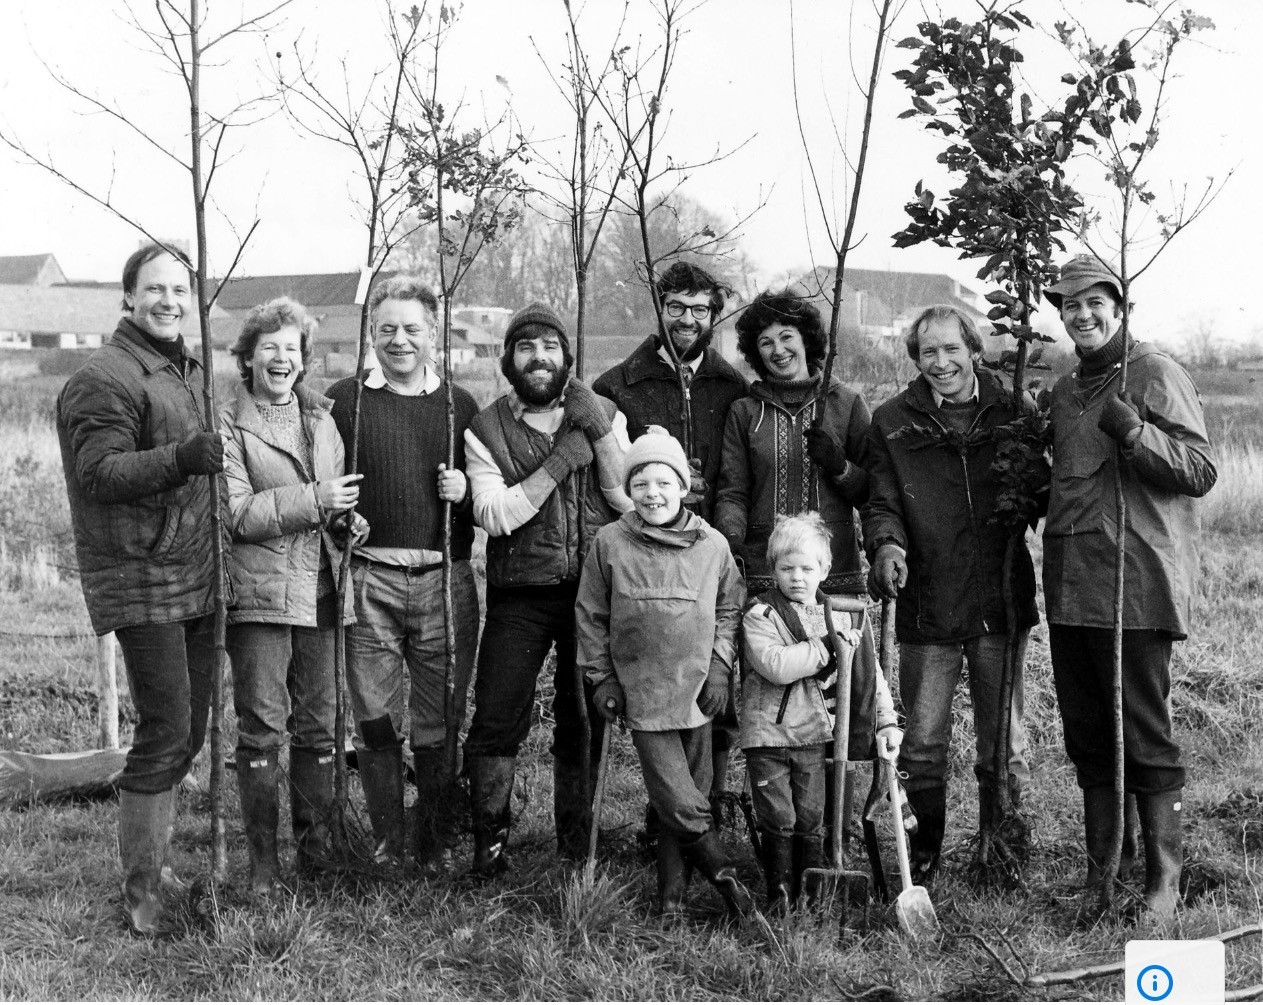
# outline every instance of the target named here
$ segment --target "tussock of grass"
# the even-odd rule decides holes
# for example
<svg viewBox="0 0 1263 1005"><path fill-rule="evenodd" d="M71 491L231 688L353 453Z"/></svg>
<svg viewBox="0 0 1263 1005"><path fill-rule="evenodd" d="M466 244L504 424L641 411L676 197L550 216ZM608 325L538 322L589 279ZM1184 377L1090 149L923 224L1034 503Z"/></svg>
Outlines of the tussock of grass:
<svg viewBox="0 0 1263 1005"><path fill-rule="evenodd" d="M1263 483L1263 445L1255 443L1229 444L1218 451L1216 462L1218 478L1215 486L1202 503L1201 510L1202 524L1205 531L1226 534L1255 536L1263 532L1263 492L1259 491Z"/></svg>

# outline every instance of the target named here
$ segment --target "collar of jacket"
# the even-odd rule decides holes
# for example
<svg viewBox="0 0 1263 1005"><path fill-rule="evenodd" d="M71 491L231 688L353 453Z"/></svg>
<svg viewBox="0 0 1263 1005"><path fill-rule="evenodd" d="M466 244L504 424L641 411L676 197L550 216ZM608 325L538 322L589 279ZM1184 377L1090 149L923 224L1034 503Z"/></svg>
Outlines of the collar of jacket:
<svg viewBox="0 0 1263 1005"><path fill-rule="evenodd" d="M236 424L241 428L247 430L277 449L291 453L276 437L273 427L264 420L259 410L257 400L241 381L237 386L234 407ZM299 408L301 418L305 423L314 413L318 419L320 413L329 413L333 404L332 400L297 383L293 389Z"/></svg>
<svg viewBox="0 0 1263 1005"><path fill-rule="evenodd" d="M1081 402L1086 403L1098 397L1103 390L1113 384L1121 372L1121 360L1104 373L1093 378L1085 378L1081 376L1079 366L1074 369L1071 374L1073 391ZM1147 343L1132 339L1127 356L1129 364L1149 355L1161 352L1157 348Z"/></svg>
<svg viewBox="0 0 1263 1005"><path fill-rule="evenodd" d="M794 415L806 408L814 401L841 395L844 385L836 375L831 375L828 389L825 394L820 394L819 385L822 374L818 371L813 377L817 385L815 392L808 395L798 409L791 411L782 401L768 382L761 379L755 381L750 390L751 395L761 402L776 408L788 415Z"/></svg>
<svg viewBox="0 0 1263 1005"><path fill-rule="evenodd" d="M121 317L110 343L127 351L136 358L148 375L164 367L171 365L167 359L150 346L143 334L129 317ZM186 346L184 360L192 367L201 368L201 360L188 352Z"/></svg>
<svg viewBox="0 0 1263 1005"><path fill-rule="evenodd" d="M656 336L649 336L623 363L624 377L628 385L647 380L666 380L674 383L677 379L673 367L662 360L658 354ZM712 346L708 346L703 352L692 382L705 378L712 378L741 384L742 380L736 370Z"/></svg>
<svg viewBox="0 0 1263 1005"><path fill-rule="evenodd" d="M692 546L703 536L704 532L701 519L690 511L685 511L687 517L676 527L659 527L648 524L632 509L620 517L626 531L633 536L646 541L670 547L684 549Z"/></svg>
<svg viewBox="0 0 1263 1005"><path fill-rule="evenodd" d="M979 416L993 405L1005 403L1010 400L1010 395L995 374L975 366L974 370L978 396ZM918 374L908 385L906 394L908 406L936 419L937 407L934 402L932 389L924 375Z"/></svg>

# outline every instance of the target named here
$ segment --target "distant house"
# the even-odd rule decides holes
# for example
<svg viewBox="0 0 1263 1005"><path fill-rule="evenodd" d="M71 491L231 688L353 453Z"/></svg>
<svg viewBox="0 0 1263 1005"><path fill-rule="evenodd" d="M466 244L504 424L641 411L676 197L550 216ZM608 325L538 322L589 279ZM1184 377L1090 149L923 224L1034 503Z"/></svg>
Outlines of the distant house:
<svg viewBox="0 0 1263 1005"><path fill-rule="evenodd" d="M0 284L46 287L66 282L66 278L55 258L50 252L45 254L18 256L0 256Z"/></svg>
<svg viewBox="0 0 1263 1005"><path fill-rule="evenodd" d="M474 358L497 359L501 356L504 334L509 320L514 312L509 308L469 306L452 309L454 331L459 331L472 349Z"/></svg>

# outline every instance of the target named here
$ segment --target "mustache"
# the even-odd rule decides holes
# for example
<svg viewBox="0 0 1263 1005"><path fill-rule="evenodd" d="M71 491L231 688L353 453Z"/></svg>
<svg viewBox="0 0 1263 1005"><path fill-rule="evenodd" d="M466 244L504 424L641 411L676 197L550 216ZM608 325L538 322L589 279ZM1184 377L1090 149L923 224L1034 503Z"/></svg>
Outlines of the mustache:
<svg viewBox="0 0 1263 1005"><path fill-rule="evenodd" d="M556 373L557 369L556 365L546 360L540 360L527 365L522 371L525 374L540 371L550 373Z"/></svg>

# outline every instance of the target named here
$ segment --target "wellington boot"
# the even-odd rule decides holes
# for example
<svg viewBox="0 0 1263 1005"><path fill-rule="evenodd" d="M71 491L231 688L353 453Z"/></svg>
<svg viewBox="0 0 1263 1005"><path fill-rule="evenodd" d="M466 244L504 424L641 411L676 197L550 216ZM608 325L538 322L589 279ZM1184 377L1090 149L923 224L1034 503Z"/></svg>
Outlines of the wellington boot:
<svg viewBox="0 0 1263 1005"><path fill-rule="evenodd" d="M1145 905L1156 918L1164 920L1173 917L1180 898L1179 883L1182 867L1183 840L1182 833L1182 788L1164 792L1137 796L1138 809L1145 849L1146 871L1144 894Z"/></svg>
<svg viewBox="0 0 1263 1005"><path fill-rule="evenodd" d="M792 867L793 871L791 896L794 904L803 906L809 910L815 906L818 891L813 889L804 889L803 877L805 872L822 868L824 863L824 838L820 835L796 835L792 838Z"/></svg>
<svg viewBox="0 0 1263 1005"><path fill-rule="evenodd" d="M946 802L946 787L934 787L907 792L908 801L917 821L917 830L910 835L909 848L911 874L914 885L927 887L935 880L940 863L941 851L945 830Z"/></svg>
<svg viewBox="0 0 1263 1005"><path fill-rule="evenodd" d="M404 843L403 768L402 745L396 744L382 749L358 751L359 772L374 839L374 859L379 864L398 869L403 863Z"/></svg>
<svg viewBox="0 0 1263 1005"><path fill-rule="evenodd" d="M1124 825L1124 835L1118 877L1121 882L1128 882L1139 858L1141 828L1136 794L1126 793L1125 798Z"/></svg>
<svg viewBox="0 0 1263 1005"><path fill-rule="evenodd" d="M418 795L416 839L413 848L413 857L421 871L432 876L444 874L450 871L453 822L456 816L455 807L449 803L456 797L447 767L445 752L442 746L413 748L413 761Z"/></svg>
<svg viewBox="0 0 1263 1005"><path fill-rule="evenodd" d="M277 752L238 750L236 760L241 810L250 863L250 888L254 894L266 894L280 883L280 873L277 848L277 836L279 805L278 785L279 779Z"/></svg>
<svg viewBox="0 0 1263 1005"><path fill-rule="evenodd" d="M553 757L553 795L554 821L558 852L562 859L581 862L587 855L592 818L591 809L599 764L593 763L588 778L584 778L583 765Z"/></svg>
<svg viewBox="0 0 1263 1005"><path fill-rule="evenodd" d="M691 869L686 862L678 840L674 834L663 830L659 834L656 846L659 910L663 916L677 916L683 912L683 903L690 877Z"/></svg>
<svg viewBox="0 0 1263 1005"><path fill-rule="evenodd" d="M753 906L750 894L737 876L735 868L727 854L716 831L708 831L690 840L681 838L680 846L686 860L692 862L696 867L717 889L731 913L741 916L748 915Z"/></svg>
<svg viewBox="0 0 1263 1005"><path fill-rule="evenodd" d="M122 888L125 910L132 929L139 934L151 935L159 931L163 920L164 903L161 882L162 869L166 856L170 833L171 808L175 800L175 789L152 794L120 790L119 815L119 848L124 877Z"/></svg>
<svg viewBox="0 0 1263 1005"><path fill-rule="evenodd" d="M1114 792L1111 786L1097 786L1083 790L1085 839L1088 861L1085 886L1094 887L1101 883L1113 833L1115 803ZM1138 835L1140 828L1136 797L1129 792L1125 797L1125 824L1122 851L1117 878L1126 883L1134 867L1138 854Z"/></svg>
<svg viewBox="0 0 1263 1005"><path fill-rule="evenodd" d="M712 747L712 780L709 796L713 829L722 832L725 823L724 816L725 798L727 794L727 780L730 757L730 750L726 747L721 749Z"/></svg>
<svg viewBox="0 0 1263 1005"><path fill-rule="evenodd" d="M780 917L788 913L793 899L794 866L793 859L794 838L763 831L760 838L765 885L767 897L766 910L767 915Z"/></svg>
<svg viewBox="0 0 1263 1005"><path fill-rule="evenodd" d="M291 747L289 776L292 826L297 852L297 869L301 875L310 875L334 868L336 856L333 838L334 814L334 755L332 751L320 752Z"/></svg>
<svg viewBox="0 0 1263 1005"><path fill-rule="evenodd" d="M472 821L474 834L474 858L472 870L477 877L489 878L508 872L510 865L505 853L509 837L511 822L510 800L513 786L516 757L473 756L467 759L467 768L470 780Z"/></svg>

